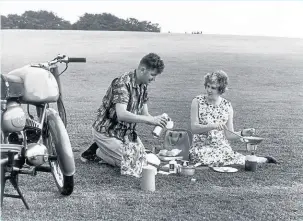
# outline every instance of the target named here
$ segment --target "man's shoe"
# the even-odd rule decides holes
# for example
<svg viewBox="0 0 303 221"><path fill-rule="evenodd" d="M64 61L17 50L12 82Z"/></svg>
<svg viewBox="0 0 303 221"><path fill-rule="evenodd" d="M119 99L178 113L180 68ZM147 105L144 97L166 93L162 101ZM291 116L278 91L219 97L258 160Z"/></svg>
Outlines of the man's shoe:
<svg viewBox="0 0 303 221"><path fill-rule="evenodd" d="M87 150L82 153L80 158L82 162L86 163L87 162L98 162L102 159L96 155L96 150L98 149L98 145L94 142Z"/></svg>

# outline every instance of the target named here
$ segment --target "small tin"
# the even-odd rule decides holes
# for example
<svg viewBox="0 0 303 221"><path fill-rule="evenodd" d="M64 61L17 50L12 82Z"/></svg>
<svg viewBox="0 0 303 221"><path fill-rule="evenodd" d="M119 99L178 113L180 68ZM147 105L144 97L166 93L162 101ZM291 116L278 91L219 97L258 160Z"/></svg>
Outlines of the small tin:
<svg viewBox="0 0 303 221"><path fill-rule="evenodd" d="M182 166L184 167L188 167L189 165L189 161L181 161L183 162Z"/></svg>

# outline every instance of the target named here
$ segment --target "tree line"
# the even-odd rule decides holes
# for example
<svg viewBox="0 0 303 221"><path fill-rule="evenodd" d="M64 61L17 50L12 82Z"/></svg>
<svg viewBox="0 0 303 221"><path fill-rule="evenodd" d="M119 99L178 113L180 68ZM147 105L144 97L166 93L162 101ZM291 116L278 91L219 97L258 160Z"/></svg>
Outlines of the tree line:
<svg viewBox="0 0 303 221"><path fill-rule="evenodd" d="M10 14L6 16L1 15L1 29L44 29L67 30L93 30L116 31L130 31L153 32L160 32L161 29L158 23L153 23L149 21L139 21L134 18L121 19L109 13L96 14L92 14L86 13L78 19L79 20L72 24L68 21L61 18L52 12L42 10L38 11L25 11L21 16L16 14Z"/></svg>

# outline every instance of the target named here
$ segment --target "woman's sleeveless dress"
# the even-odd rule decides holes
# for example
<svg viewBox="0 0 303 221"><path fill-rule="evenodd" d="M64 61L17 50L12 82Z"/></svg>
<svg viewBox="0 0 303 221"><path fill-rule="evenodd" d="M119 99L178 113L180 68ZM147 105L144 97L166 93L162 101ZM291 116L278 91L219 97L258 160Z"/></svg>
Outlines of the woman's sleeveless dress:
<svg viewBox="0 0 303 221"><path fill-rule="evenodd" d="M235 164L239 164L244 165L245 161L245 156L232 150L228 141L225 136L224 131L215 130L211 130L203 134L194 134L193 139L193 144L190 150L190 159L196 163L200 162L204 165L215 166L219 166ZM229 112L231 108L231 103L227 100L223 98L219 105L215 105L208 103L205 95L200 95L196 97L199 103L199 108L198 112L199 116L199 123L203 125L218 123L222 123L227 124Z"/></svg>

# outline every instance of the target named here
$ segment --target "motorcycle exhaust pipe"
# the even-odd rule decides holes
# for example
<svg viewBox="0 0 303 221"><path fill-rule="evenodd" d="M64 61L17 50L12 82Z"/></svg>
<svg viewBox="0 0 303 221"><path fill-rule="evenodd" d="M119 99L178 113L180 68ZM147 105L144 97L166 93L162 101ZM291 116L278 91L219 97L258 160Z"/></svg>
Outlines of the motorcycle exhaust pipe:
<svg viewBox="0 0 303 221"><path fill-rule="evenodd" d="M51 172L51 168L48 166L38 166L34 168L36 169L34 170L41 172Z"/></svg>
<svg viewBox="0 0 303 221"><path fill-rule="evenodd" d="M12 169L13 171L18 173L21 174L26 174L34 176L37 175L36 170L35 168L26 169L22 168L21 169L16 167L13 167Z"/></svg>

